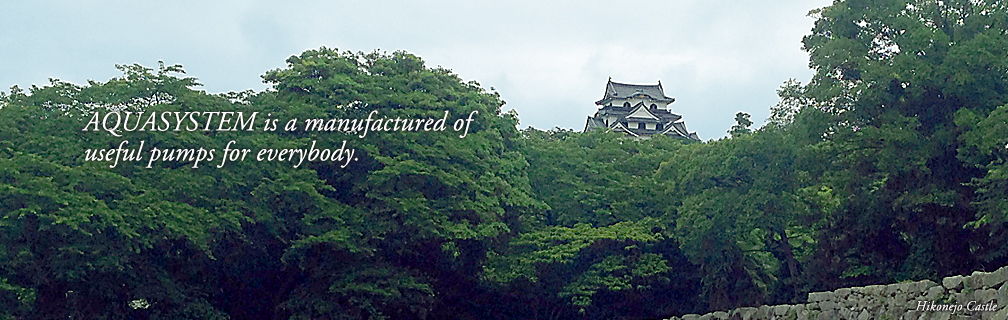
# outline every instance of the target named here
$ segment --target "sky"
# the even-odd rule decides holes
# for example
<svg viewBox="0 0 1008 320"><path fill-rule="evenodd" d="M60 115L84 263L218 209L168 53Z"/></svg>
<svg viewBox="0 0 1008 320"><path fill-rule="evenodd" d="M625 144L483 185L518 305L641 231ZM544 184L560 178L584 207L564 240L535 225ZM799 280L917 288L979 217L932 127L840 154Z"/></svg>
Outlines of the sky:
<svg viewBox="0 0 1008 320"><path fill-rule="evenodd" d="M801 50L801 38L810 32L815 20L807 12L831 4L830 0L736 1L471 1L215 1L177 1L170 3L147 1L4 1L0 20L0 91L9 92L9 86L46 85L51 77L82 85L89 80L104 81L122 74L113 66L134 63L156 68L159 59L169 65L180 64L211 93L267 89L260 76L268 70L285 67L287 57L322 46L361 52L406 50L424 59L428 67L440 66L453 71L465 81L476 80L485 88L498 91L506 102L503 110L517 110L521 127L584 129L586 119L598 109L594 102L602 97L608 79L622 83L655 84L660 80L667 96L676 98L671 111L682 115L687 128L704 140L724 138L738 111L750 113L756 128L762 124L777 101L776 89L791 77L806 84L811 77L807 53Z"/></svg>

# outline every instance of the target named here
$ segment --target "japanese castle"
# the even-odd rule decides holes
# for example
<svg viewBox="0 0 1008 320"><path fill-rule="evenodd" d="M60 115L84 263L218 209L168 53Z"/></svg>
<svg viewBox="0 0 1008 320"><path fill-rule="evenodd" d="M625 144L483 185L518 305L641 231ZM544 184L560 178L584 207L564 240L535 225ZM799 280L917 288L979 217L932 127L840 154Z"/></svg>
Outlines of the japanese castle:
<svg viewBox="0 0 1008 320"><path fill-rule="evenodd" d="M610 129L616 132L623 132L635 138L648 138L654 135L664 135L691 140L700 140L695 132L691 133L687 131L685 124L681 121L682 116L671 112L667 107L676 100L671 97L665 96L660 80L657 85L642 85L613 82L610 78L606 86L605 94L602 99L595 102L599 107L594 116L589 116L585 127L585 131L596 129Z"/></svg>

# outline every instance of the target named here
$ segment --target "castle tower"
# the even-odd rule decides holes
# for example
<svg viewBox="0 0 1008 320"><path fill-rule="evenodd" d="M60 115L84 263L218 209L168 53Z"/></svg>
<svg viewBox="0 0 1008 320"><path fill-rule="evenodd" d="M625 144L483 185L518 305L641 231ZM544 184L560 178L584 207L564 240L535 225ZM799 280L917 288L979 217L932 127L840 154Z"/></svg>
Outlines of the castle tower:
<svg viewBox="0 0 1008 320"><path fill-rule="evenodd" d="M606 86L604 97L594 103L600 107L594 116L589 116L584 131L607 128L617 132L624 132L636 138L647 138L654 135L664 135L691 140L700 140L695 132L689 133L681 120L682 116L671 112L668 106L676 100L665 95L660 81L655 85L641 85L613 82L610 78Z"/></svg>

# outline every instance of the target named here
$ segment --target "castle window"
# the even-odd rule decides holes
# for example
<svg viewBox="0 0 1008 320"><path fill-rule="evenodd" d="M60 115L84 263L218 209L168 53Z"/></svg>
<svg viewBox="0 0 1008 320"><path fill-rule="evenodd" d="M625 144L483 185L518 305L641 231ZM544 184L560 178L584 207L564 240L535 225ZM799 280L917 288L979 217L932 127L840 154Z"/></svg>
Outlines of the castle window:
<svg viewBox="0 0 1008 320"><path fill-rule="evenodd" d="M627 108L631 107L630 102L624 102L623 107Z"/></svg>

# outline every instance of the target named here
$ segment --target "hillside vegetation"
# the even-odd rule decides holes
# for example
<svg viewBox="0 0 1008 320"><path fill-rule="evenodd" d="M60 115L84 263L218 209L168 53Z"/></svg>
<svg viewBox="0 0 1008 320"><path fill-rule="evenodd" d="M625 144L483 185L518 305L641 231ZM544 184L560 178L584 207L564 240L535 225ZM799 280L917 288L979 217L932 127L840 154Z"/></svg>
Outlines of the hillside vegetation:
<svg viewBox="0 0 1008 320"><path fill-rule="evenodd" d="M409 53L356 53L321 47L289 58L286 67L264 73L269 90L208 94L178 66L120 66L122 77L79 85L58 81L0 94L0 318L5 319L386 319L642 319L757 305L803 302L808 292L994 270L1008 263L1008 10L998 1L847 1L812 12L818 20L803 42L816 76L808 83L784 82L767 125L753 129L745 114L725 139L694 144L663 137L637 141L611 132L518 129L518 114L503 111L500 96ZM251 130L124 130L115 134L87 126L95 114L165 114L168 120L155 119L154 128L174 127L176 112L240 112L257 117ZM288 119L368 119L447 119L446 130L384 132L284 129ZM306 149L342 148L340 161L282 161L255 160L258 150ZM145 150L182 150L155 162L130 160L121 152L102 161L84 151L137 149L142 140ZM229 145L253 150L244 161L222 151ZM200 147L217 151L213 160L193 163ZM452 121L474 116L463 138Z"/></svg>

